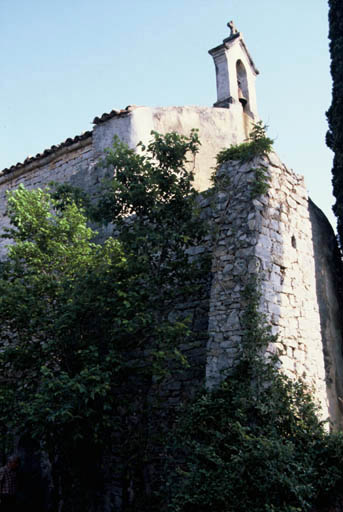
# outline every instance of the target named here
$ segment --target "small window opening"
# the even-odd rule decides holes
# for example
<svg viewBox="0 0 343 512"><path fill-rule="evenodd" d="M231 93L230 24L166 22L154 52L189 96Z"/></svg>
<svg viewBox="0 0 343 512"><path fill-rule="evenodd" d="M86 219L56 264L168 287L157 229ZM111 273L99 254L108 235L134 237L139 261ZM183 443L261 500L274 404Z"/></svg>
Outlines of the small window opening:
<svg viewBox="0 0 343 512"><path fill-rule="evenodd" d="M241 60L238 60L236 63L237 84L238 90L238 97L239 101L242 105L244 111L246 110L249 100L248 86L247 75L246 70Z"/></svg>
<svg viewBox="0 0 343 512"><path fill-rule="evenodd" d="M297 248L296 239L294 235L293 235L291 239L291 241L292 247L296 249Z"/></svg>

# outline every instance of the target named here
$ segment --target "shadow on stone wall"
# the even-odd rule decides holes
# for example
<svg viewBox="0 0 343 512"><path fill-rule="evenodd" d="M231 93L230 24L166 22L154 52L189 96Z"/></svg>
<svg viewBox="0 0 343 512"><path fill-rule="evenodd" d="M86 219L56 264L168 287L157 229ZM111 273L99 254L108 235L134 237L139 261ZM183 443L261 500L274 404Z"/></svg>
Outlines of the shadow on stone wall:
<svg viewBox="0 0 343 512"><path fill-rule="evenodd" d="M309 199L309 209L312 232L315 263L315 272L316 288L322 336L328 398L330 415L332 419L334 428L343 427L343 305L343 295L342 282L343 270L339 250L334 232L328 220L321 210Z"/></svg>

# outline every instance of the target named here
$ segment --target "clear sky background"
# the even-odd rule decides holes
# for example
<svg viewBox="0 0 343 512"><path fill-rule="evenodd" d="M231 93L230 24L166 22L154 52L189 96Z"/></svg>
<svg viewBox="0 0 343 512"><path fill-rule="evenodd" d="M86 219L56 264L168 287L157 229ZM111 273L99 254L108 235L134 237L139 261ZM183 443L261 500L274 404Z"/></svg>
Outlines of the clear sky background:
<svg viewBox="0 0 343 512"><path fill-rule="evenodd" d="M260 117L269 125L269 136L275 139L275 148L285 164L304 176L311 197L336 226L332 213L331 176L332 154L325 145L326 121L325 113L331 102L330 60L328 50L328 8L326 0L61 0L0 0L0 169L8 167L55 144L92 128L92 118L110 110L124 108L130 104L153 106L203 105L210 106L216 101L216 87L214 66L207 50L219 44L229 33L226 23L232 19L243 34L248 48L260 74L257 79L257 98Z"/></svg>

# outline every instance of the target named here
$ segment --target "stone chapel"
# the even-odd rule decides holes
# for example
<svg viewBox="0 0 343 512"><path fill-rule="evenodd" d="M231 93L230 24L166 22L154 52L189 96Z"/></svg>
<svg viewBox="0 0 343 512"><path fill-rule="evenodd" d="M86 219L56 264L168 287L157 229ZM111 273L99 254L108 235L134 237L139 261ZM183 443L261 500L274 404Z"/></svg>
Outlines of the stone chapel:
<svg viewBox="0 0 343 512"><path fill-rule="evenodd" d="M241 295L246 275L255 275L260 279L262 295L260 306L279 338L278 347L267 347L271 352L277 348L281 351L282 371L293 377L301 377L312 386L324 417L329 417L336 428L343 427L342 303L337 286L337 274L340 261L334 233L325 216L308 197L303 179L283 164L273 152L262 163L270 178L270 188L266 194L252 200L249 194L249 184L253 178L254 162L242 165L238 162L224 164L222 171L230 177L231 189L217 193L215 207L204 196L201 206L209 211L213 222L217 222L219 227L218 239L212 250L212 272L210 289L201 306L201 314L206 335L197 348L197 364L208 386L215 386L231 367L238 352L241 334ZM174 131L188 136L192 128L198 129L201 146L195 162L195 185L199 191L206 191L211 185L210 177L216 164L216 156L221 149L243 142L247 138L254 122L258 121L255 80L259 73L246 46L242 33L230 22L230 35L208 52L214 59L217 89L217 100L212 107L189 106L171 107L159 107L129 106L122 110L113 110L94 119L92 130L67 140L0 172L0 221L2 230L9 223L6 214L6 191L14 189L21 183L27 187L43 187L52 181L67 182L80 187L91 193L101 177L97 163L116 135L134 149L139 141L149 142L151 129L161 133ZM0 248L0 256L5 257L6 248L3 242Z"/></svg>

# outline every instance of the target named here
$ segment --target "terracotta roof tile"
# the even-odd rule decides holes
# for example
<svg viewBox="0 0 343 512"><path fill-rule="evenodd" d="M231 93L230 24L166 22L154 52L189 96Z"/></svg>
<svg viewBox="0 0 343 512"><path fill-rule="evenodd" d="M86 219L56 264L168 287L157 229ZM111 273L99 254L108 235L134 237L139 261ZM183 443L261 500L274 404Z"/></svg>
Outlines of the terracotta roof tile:
<svg viewBox="0 0 343 512"><path fill-rule="evenodd" d="M100 117L95 117L93 121L93 124L100 124L106 121L111 118L116 117L118 117L126 115L138 107L135 105L130 105L125 108L126 109L117 110L113 110L109 113L105 113Z"/></svg>

